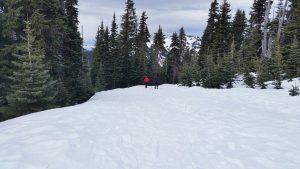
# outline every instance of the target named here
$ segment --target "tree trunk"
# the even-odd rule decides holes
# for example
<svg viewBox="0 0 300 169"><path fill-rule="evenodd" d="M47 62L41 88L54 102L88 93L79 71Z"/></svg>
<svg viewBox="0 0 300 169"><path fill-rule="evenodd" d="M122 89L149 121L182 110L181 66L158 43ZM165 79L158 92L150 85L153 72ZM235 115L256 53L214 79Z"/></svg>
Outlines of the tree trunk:
<svg viewBox="0 0 300 169"><path fill-rule="evenodd" d="M262 56L265 57L270 58L270 56L268 56L268 30L269 16L271 8L271 0L268 0L265 13L263 27L263 33L262 48Z"/></svg>
<svg viewBox="0 0 300 169"><path fill-rule="evenodd" d="M285 0L285 5L284 3L283 9L280 9L279 17L279 21L277 35L277 41L280 42L281 40L281 36L283 23L285 18L286 14L287 7L289 0Z"/></svg>

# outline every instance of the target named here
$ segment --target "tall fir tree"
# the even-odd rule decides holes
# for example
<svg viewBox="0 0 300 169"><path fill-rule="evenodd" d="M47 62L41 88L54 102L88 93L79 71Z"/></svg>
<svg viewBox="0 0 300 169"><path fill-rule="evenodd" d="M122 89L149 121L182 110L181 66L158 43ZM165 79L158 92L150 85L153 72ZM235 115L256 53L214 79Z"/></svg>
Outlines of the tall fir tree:
<svg viewBox="0 0 300 169"><path fill-rule="evenodd" d="M269 62L270 62L268 58L257 58L257 60L255 62L255 66L257 75L256 84L262 88L260 89L266 89L267 86L265 82L270 81L268 80L272 80L270 78L270 74L269 70L270 70L269 66Z"/></svg>
<svg viewBox="0 0 300 169"><path fill-rule="evenodd" d="M300 26L299 22L300 18L300 2L296 0L291 0L291 9L289 19L289 21L286 27L284 32L286 36L288 43L290 44L292 43L295 36L296 36L297 40L300 41Z"/></svg>
<svg viewBox="0 0 300 169"><path fill-rule="evenodd" d="M112 88L114 88L121 87L120 82L121 82L122 74L122 66L121 57L119 53L119 39L118 30L118 26L116 22L116 16L114 12L113 19L111 26L110 43L110 56L113 61L113 63L111 66L113 70L112 81L113 81Z"/></svg>
<svg viewBox="0 0 300 169"><path fill-rule="evenodd" d="M230 21L231 17L230 11L231 12L230 8L230 4L226 1L228 0L224 0L220 8L219 20L218 20L217 24L218 26L216 34L216 39L214 43L217 50L217 52L221 57L226 55L230 51L230 47L232 39L231 34L231 25Z"/></svg>
<svg viewBox="0 0 300 169"><path fill-rule="evenodd" d="M102 20L100 27L98 29L96 37L96 42L95 47L93 51L93 58L91 74L92 83L95 88L98 88L95 86L99 86L99 84L98 84L100 81L96 82L98 78L99 79L103 79L105 80L101 80L101 82L106 80L105 79L105 77L101 77L104 75L104 67L103 63L105 59L106 55L106 48L105 37L105 33L104 24ZM102 83L102 87L104 85L104 89L106 89L106 85L103 84ZM102 70L100 70L100 65L101 67Z"/></svg>
<svg viewBox="0 0 300 169"><path fill-rule="evenodd" d="M147 44L150 42L150 36L151 38L147 24L147 20L148 18L145 11L144 11L141 16L138 31L137 40L137 44L136 59L137 59L136 63L138 67L137 72L137 84L141 84L142 83L142 79L141 78L149 72L147 68L148 68L148 61L150 50Z"/></svg>
<svg viewBox="0 0 300 169"><path fill-rule="evenodd" d="M30 22L27 21L25 30L26 38L24 38L24 42L17 47L17 51L15 51L17 59L14 63L16 67L12 77L13 84L10 89L11 91L7 97L8 102L7 117L15 117L26 114L42 110L53 107L53 100L56 94L54 89L55 81L51 80L48 68L44 62L45 55L44 54L44 50L41 46L38 41L33 35L33 31L30 26Z"/></svg>
<svg viewBox="0 0 300 169"><path fill-rule="evenodd" d="M177 84L179 79L180 63L180 43L179 38L177 33L173 33L172 37L172 41L170 47L171 48L167 58L168 66L167 71L168 69L168 74L167 72L168 78L168 82L172 84Z"/></svg>
<svg viewBox="0 0 300 169"><path fill-rule="evenodd" d="M85 88L89 85L83 83L82 79L86 79L87 78L86 70L85 72L83 62L82 43L82 39L78 30L78 10L77 8L78 4L78 0L65 0L65 10L67 30L64 41L63 59L64 67L64 74L63 81L66 87L70 94L71 100L70 98L72 104L82 103L88 99L91 95L91 89Z"/></svg>
<svg viewBox="0 0 300 169"><path fill-rule="evenodd" d="M290 80L294 79L292 78L300 77L300 44L296 37L295 37L293 42L290 48L286 57L287 57L285 62L286 64L286 68L287 78Z"/></svg>
<svg viewBox="0 0 300 169"><path fill-rule="evenodd" d="M122 16L121 28L120 35L120 45L121 43L120 49L123 63L122 64L122 73L123 71L122 83L121 87L128 87L134 85L135 85L134 82L137 77L136 76L137 65L134 64L136 60L136 54L135 56L136 48L137 28L138 26L136 12L136 10L134 6L135 5L133 1L131 0L127 0L126 5L125 12Z"/></svg>
<svg viewBox="0 0 300 169"><path fill-rule="evenodd" d="M187 38L184 28L185 27L181 27L179 31L179 38L180 54L180 59L181 63L185 60L189 59L184 57L186 57L190 56L189 55L188 51L189 52L187 45Z"/></svg>
<svg viewBox="0 0 300 169"><path fill-rule="evenodd" d="M245 32L247 25L247 19L245 13L246 12L239 9L238 9L233 20L232 25L232 29L231 34L233 35L233 39L235 43L235 50L238 51L239 51L244 40L245 36Z"/></svg>
<svg viewBox="0 0 300 169"><path fill-rule="evenodd" d="M273 55L271 59L270 69L271 73L271 76L273 80L274 78L274 83L275 89L279 89L283 88L281 86L283 78L284 69L284 65L282 51L281 47L278 41L277 40L274 44Z"/></svg>
<svg viewBox="0 0 300 169"><path fill-rule="evenodd" d="M167 54L167 51L164 45L165 45L165 36L163 33L162 27L160 25L158 30L154 35L152 48L151 46L151 52L149 62L149 75L153 77L154 75L161 74L164 72L163 74L164 74L163 78L160 79L165 82L167 74L165 73L167 72L166 70L168 66L167 59L164 60L164 58ZM163 60L165 63L163 71L162 72L161 68Z"/></svg>
<svg viewBox="0 0 300 169"><path fill-rule="evenodd" d="M219 3L216 1L218 0L213 0L209 11L209 17L207 22L207 26L202 37L201 42L201 47L199 52L201 56L199 57L207 55L209 50L210 50L213 48L214 42L216 39L216 35L218 27L217 22L219 19Z"/></svg>

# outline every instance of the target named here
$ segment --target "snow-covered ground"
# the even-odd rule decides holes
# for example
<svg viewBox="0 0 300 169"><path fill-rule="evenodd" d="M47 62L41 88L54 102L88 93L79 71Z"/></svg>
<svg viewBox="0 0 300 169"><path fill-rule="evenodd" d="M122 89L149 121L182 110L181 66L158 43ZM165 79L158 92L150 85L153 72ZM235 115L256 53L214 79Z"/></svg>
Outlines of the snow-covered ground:
<svg viewBox="0 0 300 169"><path fill-rule="evenodd" d="M290 84L284 83L286 89L280 90L269 89L263 90L240 87L228 90L203 89L198 87L188 88L171 85L162 85L159 90L155 90L151 87L147 89L141 86L98 93L87 103L80 105L37 113L0 123L0 169L300 169L300 97L290 97L287 92Z"/></svg>

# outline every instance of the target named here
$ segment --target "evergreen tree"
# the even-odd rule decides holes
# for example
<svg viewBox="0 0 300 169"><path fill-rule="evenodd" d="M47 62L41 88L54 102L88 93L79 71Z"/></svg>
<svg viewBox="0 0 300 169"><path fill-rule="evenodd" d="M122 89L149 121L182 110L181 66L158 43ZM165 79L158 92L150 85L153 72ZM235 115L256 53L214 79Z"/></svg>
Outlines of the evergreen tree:
<svg viewBox="0 0 300 169"><path fill-rule="evenodd" d="M13 63L16 65L16 69L14 72L12 77L13 83L10 90L11 90L7 98L8 100L8 112L7 116L14 117L42 110L53 107L53 99L56 94L53 89L55 82L51 80L48 70L44 62L44 50L40 46L38 42L32 34L33 31L31 30L29 22L26 22L26 30L25 28L26 37L23 43L18 46L16 53L21 54L15 56L19 58Z"/></svg>
<svg viewBox="0 0 300 169"><path fill-rule="evenodd" d="M173 33L172 37L172 41L170 46L171 48L171 49L168 56L167 60L168 64L168 69L167 67L168 73L167 72L168 77L168 82L173 84L177 84L179 79L178 80L179 76L180 63L180 43L179 38L177 33Z"/></svg>
<svg viewBox="0 0 300 169"><path fill-rule="evenodd" d="M292 86L292 89L289 90L289 95L292 96L296 96L300 95L300 91L299 86L295 84L295 85Z"/></svg>
<svg viewBox="0 0 300 169"><path fill-rule="evenodd" d="M188 49L187 44L187 39L185 31L183 27L181 27L179 31L179 35L180 49L179 47L180 51L180 61L182 62L188 58L184 58L186 57L189 57Z"/></svg>
<svg viewBox="0 0 300 169"><path fill-rule="evenodd" d="M232 31L233 37L235 44L235 50L240 50L241 44L242 44L244 40L245 32L247 24L247 19L245 13L245 11L239 10L237 10L237 11L234 18L232 25Z"/></svg>
<svg viewBox="0 0 300 169"><path fill-rule="evenodd" d="M103 62L105 58L105 33L103 21L102 20L100 27L97 32L96 41L95 47L93 51L93 58L91 74L92 83L95 87L96 83L96 79L101 75L97 74L99 73L99 66L102 65L102 68L104 72L103 63ZM106 89L106 86L105 87Z"/></svg>
<svg viewBox="0 0 300 169"><path fill-rule="evenodd" d="M136 56L138 68L137 73L137 84L141 84L142 82L142 77L148 73L147 66L148 68L148 62L149 50L150 50L147 44L148 43L150 42L150 34L148 29L147 22L146 24L148 18L145 11L144 11L141 16L138 30L137 41L137 49Z"/></svg>
<svg viewBox="0 0 300 169"><path fill-rule="evenodd" d="M262 88L260 89L266 89L267 85L264 83L266 82L270 80L271 80L270 77L269 68L269 64L268 64L269 62L267 58L258 58L255 65L256 67L257 79L256 83Z"/></svg>
<svg viewBox="0 0 300 169"><path fill-rule="evenodd" d="M279 89L283 88L281 86L283 78L284 69L284 65L283 60L282 51L278 41L276 41L276 43L274 45L274 49L273 56L271 60L271 71L272 79L276 80L274 81L275 89Z"/></svg>
<svg viewBox="0 0 300 169"><path fill-rule="evenodd" d="M113 80L112 88L115 88L120 87L120 83L122 76L122 65L121 58L119 53L118 32L118 26L116 22L116 17L114 12L113 19L111 26L110 43L110 57L112 58L113 62L113 63L111 66L113 69L112 82Z"/></svg>
<svg viewBox="0 0 300 169"><path fill-rule="evenodd" d="M136 75L137 65L134 64L136 60L136 54L135 56L136 48L137 26L138 26L137 21L136 10L134 6L134 2L131 0L127 0L126 5L125 12L122 17L121 29L120 34L120 45L121 43L120 49L122 57L123 64L122 65L122 70L123 74L122 81L122 87L128 87L134 85L134 80L136 79Z"/></svg>
<svg viewBox="0 0 300 169"><path fill-rule="evenodd" d="M101 62L98 68L97 76L95 80L94 89L95 92L100 92L106 89L107 83L106 85L105 76L104 69L102 64Z"/></svg>
<svg viewBox="0 0 300 169"><path fill-rule="evenodd" d="M214 41L216 40L216 35L218 27L217 22L219 19L219 14L218 16L219 9L219 5L217 1L218 0L213 0L209 11L209 16L207 26L202 37L201 42L200 55L204 56L209 52L207 51L213 48Z"/></svg>
<svg viewBox="0 0 300 169"><path fill-rule="evenodd" d="M218 24L218 28L216 34L217 37L215 42L214 43L217 50L216 52L220 55L223 56L227 54L229 52L232 39L231 36L231 25L230 21L231 17L230 12L231 12L230 8L230 4L226 1L228 0L224 0L223 3L220 8L220 12L219 19L217 23Z"/></svg>
<svg viewBox="0 0 300 169"><path fill-rule="evenodd" d="M64 74L63 81L65 85L68 90L71 97L71 101L73 104L85 102L90 96L90 92L86 93L85 92L92 89L87 89L88 84L83 84L83 79L86 79L87 74L85 72L83 62L82 43L82 39L78 30L78 10L76 6L78 5L78 0L65 0L65 7L67 31L66 36L64 40L63 60L64 66Z"/></svg>
<svg viewBox="0 0 300 169"><path fill-rule="evenodd" d="M262 34L263 34L261 29L262 27L262 23L264 22L264 18L266 9L266 1L268 0L255 0L252 7L251 6L252 11L250 13L250 18L249 22L250 22L249 32L251 32L251 38L255 45L257 53L257 56L260 56L262 52L262 38L263 40Z"/></svg>
<svg viewBox="0 0 300 169"><path fill-rule="evenodd" d="M165 36L163 33L161 26L160 25L158 30L154 35L153 44L151 48L151 53L149 63L149 74L153 77L155 77L153 76L161 73L161 64L163 60L164 62L164 75L165 75L164 79L161 78L162 82L163 81L167 79L167 71L166 71L169 64L167 59L164 61L164 56L166 56L167 52L167 51L164 45L165 43Z"/></svg>
<svg viewBox="0 0 300 169"><path fill-rule="evenodd" d="M299 22L300 18L300 2L296 0L292 0L291 3L292 1L290 16L288 24L285 30L285 34L288 42L289 41L291 44L295 36L298 41L300 40L300 26Z"/></svg>
<svg viewBox="0 0 300 169"><path fill-rule="evenodd" d="M107 26L104 32L103 43L104 44L102 53L103 57L101 60L101 64L102 63L105 76L105 80L106 84L107 84L106 89L112 89L113 85L113 66L112 68L113 62L113 57L111 57L110 52L110 33L108 28Z"/></svg>
<svg viewBox="0 0 300 169"><path fill-rule="evenodd" d="M220 89L223 84L222 83L221 75L219 70L219 65L214 62L214 58L213 53L216 53L213 51L211 51L210 54L206 55L205 58L205 66L202 70L201 68L201 78L202 86L206 88L215 88Z"/></svg>
<svg viewBox="0 0 300 169"><path fill-rule="evenodd" d="M244 77L243 78L244 82L248 87L253 88L255 87L255 78L250 72L248 68L244 74Z"/></svg>
<svg viewBox="0 0 300 169"><path fill-rule="evenodd" d="M287 56L286 62L287 70L286 69L287 74L287 78L290 80L292 80L292 79L300 76L300 46L299 42L295 37L293 43L294 44L292 44Z"/></svg>

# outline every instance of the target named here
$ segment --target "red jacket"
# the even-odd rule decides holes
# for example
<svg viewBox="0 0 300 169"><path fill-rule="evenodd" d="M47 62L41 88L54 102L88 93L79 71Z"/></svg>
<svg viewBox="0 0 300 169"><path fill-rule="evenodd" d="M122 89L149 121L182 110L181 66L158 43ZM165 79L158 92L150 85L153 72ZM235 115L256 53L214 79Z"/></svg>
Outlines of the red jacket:
<svg viewBox="0 0 300 169"><path fill-rule="evenodd" d="M150 80L148 76L145 76L144 79L144 83L149 83L150 81Z"/></svg>

